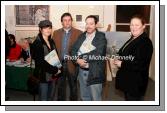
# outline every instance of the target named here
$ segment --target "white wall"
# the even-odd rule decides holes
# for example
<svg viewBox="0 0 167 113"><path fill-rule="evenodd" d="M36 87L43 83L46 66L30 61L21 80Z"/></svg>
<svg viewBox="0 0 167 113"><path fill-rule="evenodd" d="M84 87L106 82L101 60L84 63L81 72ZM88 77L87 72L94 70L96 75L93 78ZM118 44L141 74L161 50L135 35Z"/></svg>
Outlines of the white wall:
<svg viewBox="0 0 167 113"><path fill-rule="evenodd" d="M5 19L6 29L7 29L9 33L15 34L15 21L14 10L14 6L12 5L9 6L9 5L5 7Z"/></svg>
<svg viewBox="0 0 167 113"><path fill-rule="evenodd" d="M111 31L115 31L116 27L115 29L115 18L116 18L115 14L116 16L115 11L115 7L117 6L113 6L107 5L105 6L104 7L104 28L103 28L99 30L105 31L106 31L106 30L108 26L108 24L111 24Z"/></svg>
<svg viewBox="0 0 167 113"><path fill-rule="evenodd" d="M15 9L13 5L9 5L5 7L5 19L6 25L8 32L13 34L16 35L16 41L19 41L20 38L32 37L36 35L38 32L38 27L21 27L15 26ZM53 25L53 30L58 29L62 27L61 24L61 16L64 12L68 12L68 5L51 5L50 8L50 12L49 17L50 15L50 20L52 21ZM111 31L115 31L115 6L104 6L104 26L103 28L99 28L99 30L104 31L106 31L108 24L112 24Z"/></svg>
<svg viewBox="0 0 167 113"><path fill-rule="evenodd" d="M50 20L52 21L53 25L53 29L58 29L62 27L61 22L61 16L63 13L68 12L68 6L67 5L65 6L66 5L61 5L57 6L53 5L55 6L50 6Z"/></svg>
<svg viewBox="0 0 167 113"><path fill-rule="evenodd" d="M150 19L150 39L152 40L153 46L153 53L151 61L149 74L150 76L149 77L153 80L155 80L155 7L153 6L151 6Z"/></svg>

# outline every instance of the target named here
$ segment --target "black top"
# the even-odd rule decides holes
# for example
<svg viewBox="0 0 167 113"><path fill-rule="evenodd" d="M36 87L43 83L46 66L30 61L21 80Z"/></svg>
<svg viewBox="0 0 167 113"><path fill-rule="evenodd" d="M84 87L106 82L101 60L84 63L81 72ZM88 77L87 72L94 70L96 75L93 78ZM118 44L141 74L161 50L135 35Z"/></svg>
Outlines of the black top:
<svg viewBox="0 0 167 113"><path fill-rule="evenodd" d="M5 57L9 56L8 55L10 50L10 39L9 39L7 30L5 28ZM5 58L5 59L6 59L7 58Z"/></svg>
<svg viewBox="0 0 167 113"><path fill-rule="evenodd" d="M133 60L127 59L122 59L122 63L121 66L116 75L116 88L121 89L122 91L130 93L132 95L140 95L140 96L145 94L146 88L148 83L149 71L149 67L153 51L153 48L152 43L148 36L147 36L145 32L138 37L132 40L132 37L127 41L119 51L118 54L121 56L128 56L130 55L134 57L134 59ZM126 43L131 42L128 44Z"/></svg>
<svg viewBox="0 0 167 113"><path fill-rule="evenodd" d="M32 57L35 61L35 66L34 75L39 77L41 81L42 82L46 82L46 73L55 74L58 72L58 68L51 65L46 61L44 60L44 56L46 55L53 50L56 49L55 46L55 45L52 39L50 38L48 39L50 44L50 47L52 48L49 48L41 35L38 35L38 36L34 42L33 41L32 47L33 51L32 49Z"/></svg>
<svg viewBox="0 0 167 113"><path fill-rule="evenodd" d="M20 58L23 58L25 62L29 57L30 59L31 54L29 53L31 53L28 49L26 52L23 48L21 52Z"/></svg>

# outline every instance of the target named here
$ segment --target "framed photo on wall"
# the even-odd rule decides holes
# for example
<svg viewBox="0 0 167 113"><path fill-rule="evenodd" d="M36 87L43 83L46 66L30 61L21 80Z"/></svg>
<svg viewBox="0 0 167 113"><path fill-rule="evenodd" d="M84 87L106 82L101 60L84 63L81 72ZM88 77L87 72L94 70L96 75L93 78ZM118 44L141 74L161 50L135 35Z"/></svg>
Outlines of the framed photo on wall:
<svg viewBox="0 0 167 113"><path fill-rule="evenodd" d="M15 10L16 22L16 26L34 26L38 25L38 23L42 20L49 19L49 5L15 5Z"/></svg>
<svg viewBox="0 0 167 113"><path fill-rule="evenodd" d="M74 22L73 20L73 25L78 28L79 27L80 29L84 29L85 23L85 19L88 15L92 15L96 16L99 21L97 26L99 27L97 28L103 28L104 26L104 6L102 5L88 5L90 6L82 5L69 5L68 10L72 15Z"/></svg>

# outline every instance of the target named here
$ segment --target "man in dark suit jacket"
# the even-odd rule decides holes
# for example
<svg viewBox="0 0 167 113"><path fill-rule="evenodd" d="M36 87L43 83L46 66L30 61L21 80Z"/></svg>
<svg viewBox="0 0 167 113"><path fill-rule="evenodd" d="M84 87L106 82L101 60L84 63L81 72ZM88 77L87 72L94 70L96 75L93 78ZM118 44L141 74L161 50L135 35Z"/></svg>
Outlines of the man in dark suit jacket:
<svg viewBox="0 0 167 113"><path fill-rule="evenodd" d="M77 56L77 59L73 59L73 61L77 64L78 68L78 74L80 86L81 99L84 101L96 100L97 101L101 100L102 95L102 84L105 80L105 62L106 48L107 42L104 33L100 32L96 29L96 26L98 21L96 17L92 15L91 15L86 18L86 32L85 32L79 36L78 40L76 42L73 46L72 51L72 56L73 58ZM94 46L94 50L93 48L91 51L83 53L83 48L86 46L90 46L90 45Z"/></svg>
<svg viewBox="0 0 167 113"><path fill-rule="evenodd" d="M22 48L22 49L21 53L20 58L22 62L26 61L27 62L31 62L31 47L27 39L21 39L20 41Z"/></svg>
<svg viewBox="0 0 167 113"><path fill-rule="evenodd" d="M74 72L74 71L76 67L72 61L70 60L65 59L65 56L71 54L71 48L73 44L74 44L78 37L78 36L83 32L79 30L72 27L72 17L70 13L65 13L61 16L61 20L63 28L59 29L55 31L54 31L53 35L53 39L56 45L57 50L58 54L59 57L62 63L63 67L62 74L58 80L58 100L66 100L66 78L68 78L68 80L70 91L70 100L77 100L77 77Z"/></svg>

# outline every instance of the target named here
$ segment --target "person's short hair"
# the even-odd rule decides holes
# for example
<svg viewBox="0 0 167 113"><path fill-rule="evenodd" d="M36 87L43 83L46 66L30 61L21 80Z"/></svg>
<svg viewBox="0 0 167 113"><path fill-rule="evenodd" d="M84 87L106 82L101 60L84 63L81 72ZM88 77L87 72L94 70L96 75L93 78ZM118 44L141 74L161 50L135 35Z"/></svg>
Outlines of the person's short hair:
<svg viewBox="0 0 167 113"><path fill-rule="evenodd" d="M24 41L27 41L29 44L29 42L27 38L21 38L19 41L20 44L24 43Z"/></svg>
<svg viewBox="0 0 167 113"><path fill-rule="evenodd" d="M142 15L138 14L134 15L133 15L130 21L135 18L136 18L140 20L141 20L141 22L144 26L146 24L146 20L145 19Z"/></svg>
<svg viewBox="0 0 167 113"><path fill-rule="evenodd" d="M87 16L85 20L87 20L89 18L93 18L96 25L98 22L98 18L97 17L93 15L88 15L90 16Z"/></svg>
<svg viewBox="0 0 167 113"><path fill-rule="evenodd" d="M12 34L10 34L8 35L9 39L13 39L14 42L15 40L15 36Z"/></svg>
<svg viewBox="0 0 167 113"><path fill-rule="evenodd" d="M70 13L67 12L65 13L61 16L61 22L62 22L64 17L68 16L72 19L70 20L73 21L73 19Z"/></svg>

